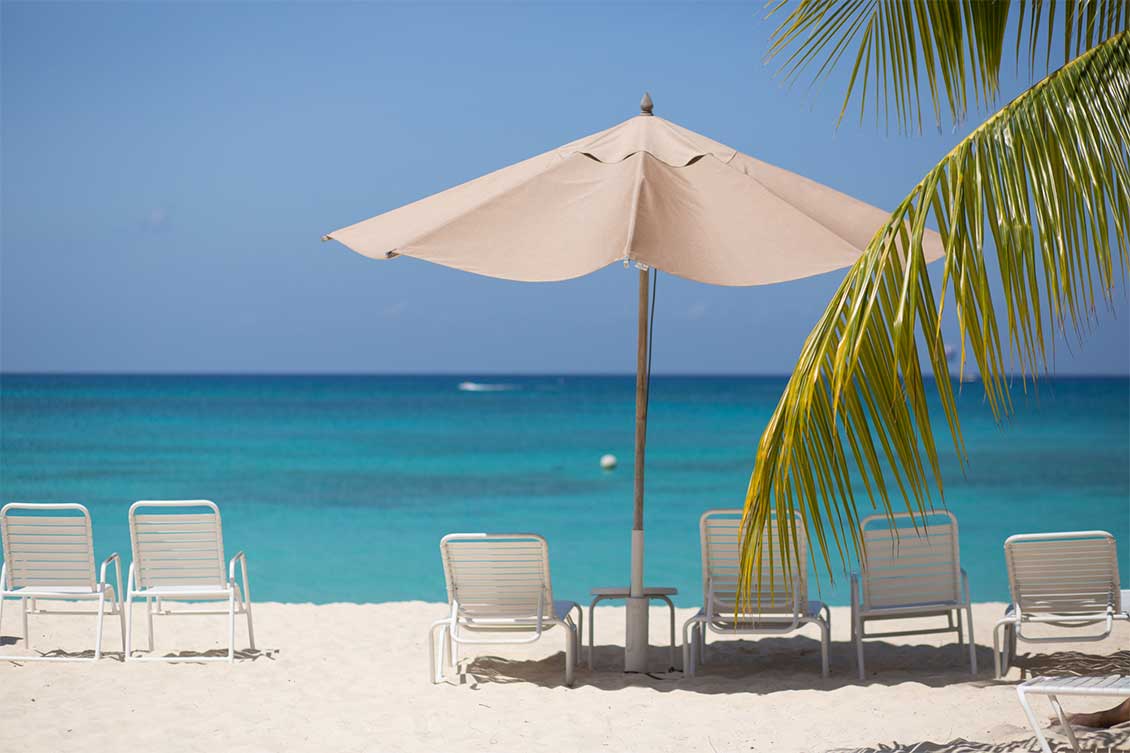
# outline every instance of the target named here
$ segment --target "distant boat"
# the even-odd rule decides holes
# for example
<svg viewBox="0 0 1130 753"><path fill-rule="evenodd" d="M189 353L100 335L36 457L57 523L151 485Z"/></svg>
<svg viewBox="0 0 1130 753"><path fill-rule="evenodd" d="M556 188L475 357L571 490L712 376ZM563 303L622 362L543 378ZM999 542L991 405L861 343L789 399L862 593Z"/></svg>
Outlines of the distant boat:
<svg viewBox="0 0 1130 753"><path fill-rule="evenodd" d="M493 392L512 391L518 389L518 385L499 383L480 383L465 381L458 384L458 390L470 392Z"/></svg>

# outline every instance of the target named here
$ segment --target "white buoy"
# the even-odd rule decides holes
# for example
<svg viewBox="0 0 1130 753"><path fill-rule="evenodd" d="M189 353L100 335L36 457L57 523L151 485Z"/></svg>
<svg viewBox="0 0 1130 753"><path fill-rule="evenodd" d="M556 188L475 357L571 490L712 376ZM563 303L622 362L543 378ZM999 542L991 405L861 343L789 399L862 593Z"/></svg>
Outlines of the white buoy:
<svg viewBox="0 0 1130 753"><path fill-rule="evenodd" d="M603 470L611 470L615 468L618 462L616 456L611 454L605 454L600 459L600 465Z"/></svg>

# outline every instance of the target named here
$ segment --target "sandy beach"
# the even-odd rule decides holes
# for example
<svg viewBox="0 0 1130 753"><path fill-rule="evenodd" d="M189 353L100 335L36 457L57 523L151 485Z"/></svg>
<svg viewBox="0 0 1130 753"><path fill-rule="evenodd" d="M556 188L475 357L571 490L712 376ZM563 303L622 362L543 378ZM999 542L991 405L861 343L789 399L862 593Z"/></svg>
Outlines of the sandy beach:
<svg viewBox="0 0 1130 753"><path fill-rule="evenodd" d="M815 628L793 637L711 643L708 663L693 680L676 672L628 677L618 670L624 616L622 607L598 607L594 671L581 664L573 689L562 686L562 633L549 633L536 645L485 649L455 683L434 686L427 679L425 634L428 624L446 611L444 605L416 602L380 604L254 604L258 651L229 664L122 663L114 622L107 622L106 657L100 663L0 663L0 742L6 750L50 751L128 749L171 751L447 751L451 750L706 751L849 751L1016 752L1036 749L1012 687L1021 675L1015 668L1004 683L992 680L991 627L1004 606L978 603L975 608L980 674L971 678L964 654L945 635L883 639L867 644L868 682L857 682L849 637L848 608L834 608L830 679L821 680ZM1130 671L1130 627L1124 624L1105 642L1037 647L1055 654L1031 655L1031 645L1020 645L1021 664L1034 670ZM223 634L222 617L157 620L156 650L218 652ZM87 617L31 617L33 647L41 651L84 651L92 634ZM1130 724L1113 730L1080 732L1089 750L1130 750ZM654 667L666 667L666 614L657 607L651 617ZM14 604L8 603L2 632L3 652L22 650ZM1069 712L1113 703L1068 699ZM236 644L247 646L241 624Z"/></svg>

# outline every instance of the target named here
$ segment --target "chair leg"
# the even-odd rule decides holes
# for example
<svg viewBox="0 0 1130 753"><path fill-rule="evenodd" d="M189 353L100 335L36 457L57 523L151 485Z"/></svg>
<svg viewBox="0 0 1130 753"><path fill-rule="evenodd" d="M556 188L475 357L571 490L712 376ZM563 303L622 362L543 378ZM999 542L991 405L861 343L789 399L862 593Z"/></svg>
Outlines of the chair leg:
<svg viewBox="0 0 1130 753"><path fill-rule="evenodd" d="M975 677L978 672L976 645L974 637L974 627L971 603L966 606L966 618L968 626L968 639L970 662L971 672ZM959 628L960 626L960 618L959 620Z"/></svg>
<svg viewBox="0 0 1130 753"><path fill-rule="evenodd" d="M1056 713L1061 726L1068 739L1073 751L1078 752L1080 749L1072 727L1068 721L1056 695L1050 695L1049 700L1053 708Z"/></svg>
<svg viewBox="0 0 1130 753"><path fill-rule="evenodd" d="M120 594L115 593L115 603L117 615L119 619L119 623L123 656L123 661L126 653L126 618L125 611Z"/></svg>
<svg viewBox="0 0 1130 753"><path fill-rule="evenodd" d="M229 646L227 658L229 663L234 663L235 631L235 606L236 602L234 588L229 594L228 616L229 620Z"/></svg>
<svg viewBox="0 0 1130 753"><path fill-rule="evenodd" d="M578 614L576 626L574 634L575 642L574 650L575 652L575 663L579 663L581 654L581 649L583 644L584 628L584 613L583 608L579 605L575 605Z"/></svg>
<svg viewBox="0 0 1130 753"><path fill-rule="evenodd" d="M669 598L664 598L668 606L669 610L670 643L669 660L670 669L674 671L676 660L676 616L674 604Z"/></svg>
<svg viewBox="0 0 1130 753"><path fill-rule="evenodd" d="M124 649L124 661L130 661L132 652L132 633L133 611L133 592L128 590L126 599L125 616Z"/></svg>
<svg viewBox="0 0 1130 753"><path fill-rule="evenodd" d="M575 627L562 622L562 627L566 631L565 648L565 686L572 687L574 682L575 666L576 657L575 650L578 641L576 629Z"/></svg>
<svg viewBox="0 0 1130 753"><path fill-rule="evenodd" d="M1012 666L1015 660L1016 656L1018 629L1015 625L1010 625L1006 631L1006 669Z"/></svg>
<svg viewBox="0 0 1130 753"><path fill-rule="evenodd" d="M683 668L684 676L690 677L694 677L694 660L695 646L697 639L693 620L688 620L684 625L682 630L683 644Z"/></svg>
<svg viewBox="0 0 1130 753"><path fill-rule="evenodd" d="M95 662L101 658L101 652L103 632L103 621L105 606L105 591L104 588L99 597L97 608L98 612L96 622L96 631L94 655Z"/></svg>
<svg viewBox="0 0 1130 753"><path fill-rule="evenodd" d="M450 641L450 634L448 620L441 620L433 623L429 629L428 637L429 659L429 679L433 684L437 684L445 680L444 663L448 654L448 645ZM437 656L437 628L439 632L439 640L443 641Z"/></svg>
<svg viewBox="0 0 1130 753"><path fill-rule="evenodd" d="M857 618L853 625L853 629L858 675L860 681L865 681L866 677L863 642L863 621Z"/></svg>
<svg viewBox="0 0 1130 753"><path fill-rule="evenodd" d="M822 621L818 623L821 631L822 678L828 678L829 674L829 655L830 633L830 625L826 622Z"/></svg>
<svg viewBox="0 0 1130 753"><path fill-rule="evenodd" d="M1044 735L1040 725L1028 701L1024 688L1020 685L1017 689L1018 698L1041 750L1044 753L1052 753L1051 749Z"/></svg>
<svg viewBox="0 0 1130 753"><path fill-rule="evenodd" d="M30 638L30 634L28 624L28 608L27 599L21 599L22 627L23 637L25 644L25 649L30 649L31 645Z"/></svg>
<svg viewBox="0 0 1130 753"><path fill-rule="evenodd" d="M148 631L148 649L151 653L154 649L154 639L153 616L153 604L152 599L147 597L146 600L147 625ZM159 607L159 600L158 602L158 609Z"/></svg>
<svg viewBox="0 0 1130 753"><path fill-rule="evenodd" d="M598 599L594 599L589 607L588 636L588 646L587 661L589 670L593 670L594 638L595 616L594 609Z"/></svg>
<svg viewBox="0 0 1130 753"><path fill-rule="evenodd" d="M956 625L954 626L953 613L948 613L950 622L950 626L956 628L959 647L964 645L963 619L959 611L957 615Z"/></svg>
<svg viewBox="0 0 1130 753"><path fill-rule="evenodd" d="M580 663L580 649L583 644L584 615L582 606L578 605L579 620L577 632L577 645L578 649L577 654L577 662Z"/></svg>
<svg viewBox="0 0 1130 753"><path fill-rule="evenodd" d="M250 602L246 602L245 605L249 643L249 650L256 651L251 608Z"/></svg>
<svg viewBox="0 0 1130 753"><path fill-rule="evenodd" d="M1001 651L1000 632L1002 628L1006 623L999 622L994 627L993 634L994 675L996 679L1001 679L1003 675L1002 670L1003 659ZM1023 706L1023 696L1021 696Z"/></svg>

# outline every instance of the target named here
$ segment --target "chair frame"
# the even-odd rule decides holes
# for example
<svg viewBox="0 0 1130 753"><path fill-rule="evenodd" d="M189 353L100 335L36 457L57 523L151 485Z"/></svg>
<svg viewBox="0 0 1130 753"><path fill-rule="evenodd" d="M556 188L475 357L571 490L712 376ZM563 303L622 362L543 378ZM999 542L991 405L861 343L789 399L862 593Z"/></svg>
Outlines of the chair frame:
<svg viewBox="0 0 1130 753"><path fill-rule="evenodd" d="M222 661L234 663L236 614L246 614L250 650L255 651L255 645L246 554L240 550L227 564L227 582L223 582L223 560L222 521L218 507L210 500L181 500L159 501L145 500L136 502L129 508L129 524L133 557L128 572L126 596L125 659L129 661L206 662ZM216 537L216 550L219 554L218 571L219 578L215 588L195 586L163 586L157 589L138 584L137 566L145 561L139 555L136 518L137 512L149 508L168 509L206 507L215 515ZM226 656L134 656L132 639L133 603L135 599L144 599L147 620L148 650L153 651L153 617L159 616L228 615L228 648ZM181 601L200 602L228 601L226 608L170 610L164 603ZM242 586L236 582L236 564L240 566Z"/></svg>
<svg viewBox="0 0 1130 753"><path fill-rule="evenodd" d="M1053 753L1039 722L1028 700L1029 695L1046 695L1073 750L1077 753L1081 750L1071 725L1068 720L1057 697L1063 695L1096 697L1101 696L1130 698L1130 676L1113 674L1104 676L1099 675L1062 677L1038 677L1018 685L1016 691L1021 705L1043 753Z"/></svg>
<svg viewBox="0 0 1130 753"><path fill-rule="evenodd" d="M0 660L16 662L33 661L98 661L102 656L102 644L104 617L107 613L118 616L121 630L123 651L125 650L125 625L121 599L123 594L119 554L114 552L101 562L96 582L94 576L93 537L90 514L85 506L75 503L9 503L0 508L0 537L5 558L0 567L0 622L2 618L4 599L19 599L22 619L22 633L25 649L32 648L27 618L30 614L73 615L96 615L95 642L93 658L74 656L32 656L0 655ZM38 585L13 587L13 575L9 568L8 557L14 554L10 537L13 533L9 520L34 520L45 516L8 516L13 510L46 511L79 511L82 517L68 515L84 527L84 534L77 543L86 543L89 551L88 574L90 592L75 591L73 586ZM97 611L41 609L38 603L40 599L63 601L86 601L97 600ZM42 522L36 524L44 538L59 538L47 535L46 526L58 527L62 525L54 518L52 523ZM108 566L114 564L116 587L106 581ZM56 541L43 541L44 546L61 543ZM20 560L14 559L11 566L13 571ZM44 552L48 557L56 552Z"/></svg>
<svg viewBox="0 0 1130 753"><path fill-rule="evenodd" d="M978 669L968 574L960 565L959 525L956 516L948 511L931 511L921 516L907 512L889 515L881 513L868 516L859 522L860 542L865 541L868 525L877 520L888 521L887 531L896 530L889 524L902 520L922 520L925 537L929 537L929 518L941 517L947 519L952 534L951 555L954 582L953 591L959 598L952 600L872 606L869 601L872 585L868 576L877 577L884 571L891 572L889 559L886 568L878 567L872 568L866 561L862 562L861 571L851 573L851 602L852 640L855 646L858 675L861 681L866 679L863 639L957 632L959 647L965 643L962 622L962 614L964 610L968 633L968 648L971 673L976 676ZM866 626L867 621L944 617L948 620L945 627L912 629L867 633ZM875 528L872 532L884 530Z"/></svg>
<svg viewBox="0 0 1130 753"><path fill-rule="evenodd" d="M703 580L704 607L683 624L683 648L684 676L695 677L697 663L706 664L706 629L721 635L778 635L794 632L808 624L815 624L821 629L821 673L824 678L829 676L830 610L825 603L817 601L810 602L807 597L807 539L798 516L795 527L800 558L793 572L792 612L766 615L760 613L752 620L726 620L716 611L715 590L710 573L710 557L707 524L711 518L741 516L743 509L712 509L703 513L699 522ZM809 604L817 606L815 610L809 610Z"/></svg>
<svg viewBox="0 0 1130 753"><path fill-rule="evenodd" d="M573 685L583 626L583 609L578 603L553 599L549 568L548 545L544 537L530 533L452 533L441 538L440 547L449 602L449 615L430 624L428 636L429 678L434 685L446 681L445 667L456 668L459 662L458 649L459 645L516 645L533 643L554 626L559 626L566 632L565 651L565 686ZM496 615L486 619L477 618L465 612L458 600L459 585L453 575L448 544L455 542L520 542L524 540L541 547L542 585L535 614ZM499 638L476 637L476 634L506 636ZM562 614L554 605L569 605ZM510 637L529 632L529 637L520 638ZM437 631L441 649L437 656ZM577 613L576 621L571 617L574 609Z"/></svg>
<svg viewBox="0 0 1130 753"><path fill-rule="evenodd" d="M1015 656L1017 642L1040 643L1069 643L1102 641L1112 633L1114 620L1130 620L1130 613L1121 600L1116 543L1114 536L1104 530L1011 535L1004 543L1006 563L1008 569L1011 600L1004 617L995 623L993 634L995 675L999 679L1008 671ZM1106 608L1100 611L1061 612L1021 610L1023 584L1017 582L1015 554L1016 545L1035 542L1066 543L1088 539L1103 541L1109 547L1110 581ZM1079 628L1102 624L1102 631L1088 635L1052 636L1023 635L1023 627L1030 624L1046 624L1058 627ZM1064 586L1058 584L1051 587L1061 595L1073 595L1064 591ZM1003 649L1001 636L1004 632Z"/></svg>

